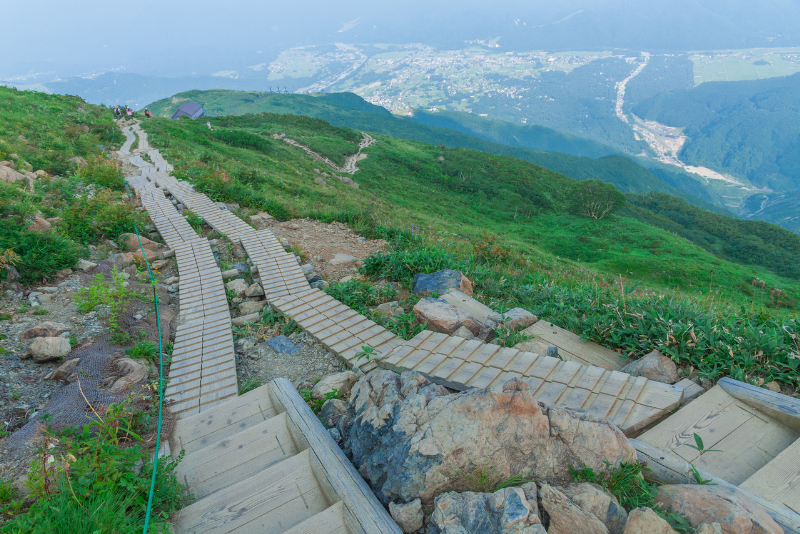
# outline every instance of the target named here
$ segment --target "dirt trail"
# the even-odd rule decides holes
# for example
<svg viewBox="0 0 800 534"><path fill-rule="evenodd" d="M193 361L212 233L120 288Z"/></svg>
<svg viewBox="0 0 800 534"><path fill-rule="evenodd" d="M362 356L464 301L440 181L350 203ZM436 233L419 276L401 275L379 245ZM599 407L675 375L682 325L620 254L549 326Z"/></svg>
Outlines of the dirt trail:
<svg viewBox="0 0 800 534"><path fill-rule="evenodd" d="M357 166L358 161L365 158L366 154L362 155L362 150L374 144L376 140L369 135L362 132L363 137L359 145L359 150L354 155L346 157L344 166L339 166L335 164L328 159L310 149L309 147L298 142L293 139L287 137L283 138L286 143L302 149L310 156L331 168L335 171L341 173L353 174L359 170ZM274 138L280 138L276 134Z"/></svg>

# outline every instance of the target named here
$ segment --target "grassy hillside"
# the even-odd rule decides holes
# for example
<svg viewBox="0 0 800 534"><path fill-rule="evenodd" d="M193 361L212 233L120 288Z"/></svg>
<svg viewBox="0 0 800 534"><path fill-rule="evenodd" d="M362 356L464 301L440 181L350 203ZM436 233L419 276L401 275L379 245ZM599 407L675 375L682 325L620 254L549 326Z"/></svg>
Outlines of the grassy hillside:
<svg viewBox="0 0 800 534"><path fill-rule="evenodd" d="M412 120L396 117L384 108L370 104L351 92L315 95L278 94L258 92L242 92L223 90L206 91L190 91L153 103L150 108L157 116L168 117L186 100L193 100L203 104L210 114L238 115L261 112L304 115L321 119L333 125L347 127L435 145L469 148L493 154L513 156L554 170L575 179L597 178L614 184L620 191L638 193L658 191L675 195L706 209L723 211L713 205L715 197L705 194L702 199L666 183L625 156L612 155L594 159L566 153L537 151L537 141L546 146L558 145L577 154L586 151L601 153L608 149L602 145L548 129L538 129L461 113L447 113L449 126L459 125L458 130L421 123L427 120L425 112ZM500 144L507 138L521 132L520 127L524 130L522 147ZM687 178L687 185L696 186L697 182Z"/></svg>
<svg viewBox="0 0 800 534"><path fill-rule="evenodd" d="M378 135L354 179L362 186L357 191L329 178L330 189L314 183L314 168L320 165L297 149L269 136L281 132L298 139L314 139L324 131L330 143L315 147L326 157L338 159L349 143L355 152L354 133L342 128L333 128L316 119L292 115L265 114L210 118L214 131L209 131L203 122L153 120L146 125L154 140L167 150L167 157L175 163L177 176L194 181L199 187L249 207L271 209L279 218L306 215L331 219L339 211L367 214L375 220L401 227L419 226L449 242L478 242L485 233L497 234L502 242L528 256L531 262L551 261L556 257L575 262L612 279L620 274L649 287L685 291L713 287L733 302L748 303L751 295L739 287L757 277L793 293L799 288L796 280L769 272L772 259L756 254L746 260L761 265L745 266L724 260L670 232L647 223L647 218L634 214L594 220L567 212L566 204L573 179L523 160L465 149L431 145ZM261 139L255 150L231 145L231 132ZM776 243L777 255L789 252ZM761 239L771 247L770 235Z"/></svg>

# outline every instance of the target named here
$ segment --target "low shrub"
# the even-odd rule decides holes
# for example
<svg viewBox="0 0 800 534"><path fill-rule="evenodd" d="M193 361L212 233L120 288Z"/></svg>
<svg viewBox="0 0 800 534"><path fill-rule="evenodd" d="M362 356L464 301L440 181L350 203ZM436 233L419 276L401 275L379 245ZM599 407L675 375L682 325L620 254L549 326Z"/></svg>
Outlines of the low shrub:
<svg viewBox="0 0 800 534"><path fill-rule="evenodd" d="M124 179L116 161L99 156L88 161L86 166L80 168L77 175L82 181L99 185L99 186L117 191L124 191Z"/></svg>
<svg viewBox="0 0 800 534"><path fill-rule="evenodd" d="M132 205L121 200L118 195L106 189L99 192L90 198L81 198L64 210L60 228L64 235L80 243L87 244L102 239L116 239L119 235L132 231L135 225L142 230L147 222L147 215L134 209Z"/></svg>
<svg viewBox="0 0 800 534"><path fill-rule="evenodd" d="M434 247L415 250L398 250L388 253L375 253L368 256L364 261L362 268L362 273L375 277L383 277L400 282L410 286L413 280L413 276L418 273L432 273L447 268L458 269L461 262L444 250Z"/></svg>
<svg viewBox="0 0 800 534"><path fill-rule="evenodd" d="M26 230L22 225L22 221L14 218L0 221L0 250L12 249L19 258L15 265L20 275L20 281L28 285L50 277L58 270L72 268L87 250L70 240L52 233L39 233Z"/></svg>

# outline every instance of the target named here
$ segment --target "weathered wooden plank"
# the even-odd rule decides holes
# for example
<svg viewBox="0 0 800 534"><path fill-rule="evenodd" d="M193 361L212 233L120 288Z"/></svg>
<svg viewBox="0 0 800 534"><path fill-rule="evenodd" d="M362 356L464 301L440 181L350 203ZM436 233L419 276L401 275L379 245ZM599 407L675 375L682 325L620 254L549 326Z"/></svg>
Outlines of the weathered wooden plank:
<svg viewBox="0 0 800 534"><path fill-rule="evenodd" d="M595 343L585 341L575 334L557 326L541 318L537 323L527 328L525 332L536 336L536 340L559 348L559 354L565 359L579 362L585 365L602 367L611 370L620 370L629 362L618 354Z"/></svg>
<svg viewBox="0 0 800 534"><path fill-rule="evenodd" d="M339 502L322 512L313 516L302 523L285 532L284 534L351 534L348 530L345 521L343 512L344 508L343 503Z"/></svg>
<svg viewBox="0 0 800 534"><path fill-rule="evenodd" d="M780 423L800 433L800 399L795 398L738 381L726 377L721 379L718 384L726 393L764 413Z"/></svg>

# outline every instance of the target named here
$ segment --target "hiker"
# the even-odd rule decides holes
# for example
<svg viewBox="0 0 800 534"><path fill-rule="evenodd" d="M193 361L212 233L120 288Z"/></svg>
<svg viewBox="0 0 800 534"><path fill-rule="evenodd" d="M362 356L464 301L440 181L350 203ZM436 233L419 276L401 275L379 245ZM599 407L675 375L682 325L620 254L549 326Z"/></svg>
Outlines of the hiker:
<svg viewBox="0 0 800 534"><path fill-rule="evenodd" d="M122 116L121 115L121 111L119 107L120 106L115 106L114 111L115 115L118 117Z"/></svg>
<svg viewBox="0 0 800 534"><path fill-rule="evenodd" d="M144 113L146 118L152 118L153 116L151 112L147 109L146 108Z"/></svg>
<svg viewBox="0 0 800 534"><path fill-rule="evenodd" d="M207 121L207 126L210 131L212 128L210 122L211 121Z"/></svg>
<svg viewBox="0 0 800 534"><path fill-rule="evenodd" d="M126 107L126 113L128 116L133 117L133 111L128 107Z"/></svg>

